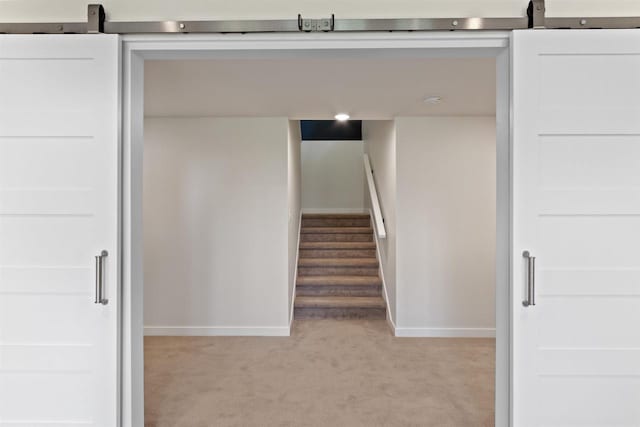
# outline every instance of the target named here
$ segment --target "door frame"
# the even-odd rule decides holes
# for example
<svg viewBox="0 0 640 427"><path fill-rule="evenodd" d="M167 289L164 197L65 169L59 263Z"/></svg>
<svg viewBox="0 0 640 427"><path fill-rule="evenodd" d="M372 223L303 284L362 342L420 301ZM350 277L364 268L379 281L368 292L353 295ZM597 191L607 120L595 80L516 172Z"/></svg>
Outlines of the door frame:
<svg viewBox="0 0 640 427"><path fill-rule="evenodd" d="M285 58L293 55L297 58L345 55L351 58L383 55L390 59L404 57L440 58L491 57L496 59L496 150L497 170L496 183L496 355L495 426L510 426L512 401L511 390L511 323L512 319L510 269L512 221L511 202L512 194L511 125L511 31L487 32L363 33L295 33L179 35L122 35L123 72L122 79L122 168L121 172L122 194L122 244L121 335L120 350L122 383L121 422L122 427L135 427L143 425L144 411L143 302L142 184L144 109L144 60L160 60L246 58Z"/></svg>

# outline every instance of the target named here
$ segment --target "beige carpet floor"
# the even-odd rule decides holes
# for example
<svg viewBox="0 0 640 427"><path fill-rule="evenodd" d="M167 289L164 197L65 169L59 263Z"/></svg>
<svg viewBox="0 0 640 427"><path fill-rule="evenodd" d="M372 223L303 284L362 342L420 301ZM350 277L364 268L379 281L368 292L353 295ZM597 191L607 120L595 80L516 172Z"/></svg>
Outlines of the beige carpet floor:
<svg viewBox="0 0 640 427"><path fill-rule="evenodd" d="M391 336L384 320L365 321L305 320L295 322L292 337L145 337L145 425L157 427L252 426L324 426L366 427L383 426L435 426L468 427L493 426L494 372L495 339L447 339L395 338Z"/></svg>

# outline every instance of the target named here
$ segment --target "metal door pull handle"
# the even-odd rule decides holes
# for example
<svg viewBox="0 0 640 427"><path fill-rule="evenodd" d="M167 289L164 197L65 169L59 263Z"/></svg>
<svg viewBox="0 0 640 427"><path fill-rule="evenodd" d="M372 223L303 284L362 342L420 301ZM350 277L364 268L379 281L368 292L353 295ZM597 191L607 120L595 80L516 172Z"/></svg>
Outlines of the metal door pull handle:
<svg viewBox="0 0 640 427"><path fill-rule="evenodd" d="M532 256L529 251L524 251L523 256L527 261L527 269L528 267L527 276L527 293L526 300L523 301L523 307L535 306L535 263L536 257Z"/></svg>
<svg viewBox="0 0 640 427"><path fill-rule="evenodd" d="M95 256L96 268L95 291L95 299L94 303L97 304L108 305L108 299L104 298L104 259L108 256L108 252L104 249L99 255Z"/></svg>

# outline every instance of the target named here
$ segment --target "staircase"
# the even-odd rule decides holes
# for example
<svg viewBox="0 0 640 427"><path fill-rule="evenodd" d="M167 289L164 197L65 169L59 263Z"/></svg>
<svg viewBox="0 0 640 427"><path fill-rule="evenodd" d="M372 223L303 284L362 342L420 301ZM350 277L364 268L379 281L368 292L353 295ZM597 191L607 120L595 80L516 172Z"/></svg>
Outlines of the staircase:
<svg viewBox="0 0 640 427"><path fill-rule="evenodd" d="M369 214L303 214L302 219L294 315L295 319L322 318L338 318L342 319L365 318L385 319L386 315L386 304L382 297L382 285L376 253L376 248Z"/></svg>

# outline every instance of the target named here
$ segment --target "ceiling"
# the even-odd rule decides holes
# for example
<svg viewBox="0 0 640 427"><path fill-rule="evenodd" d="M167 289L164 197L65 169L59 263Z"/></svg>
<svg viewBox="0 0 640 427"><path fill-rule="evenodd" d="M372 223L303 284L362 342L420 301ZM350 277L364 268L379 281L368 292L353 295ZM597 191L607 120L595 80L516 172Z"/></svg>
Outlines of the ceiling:
<svg viewBox="0 0 640 427"><path fill-rule="evenodd" d="M358 58L288 58L279 59L241 59L237 58L175 61L155 60L145 62L145 116L284 116L293 119L332 119L337 112L348 112L353 119L389 119L399 116L452 115L495 115L496 91L495 60L491 58L422 58ZM434 95L443 97L439 105L426 104L423 98Z"/></svg>

